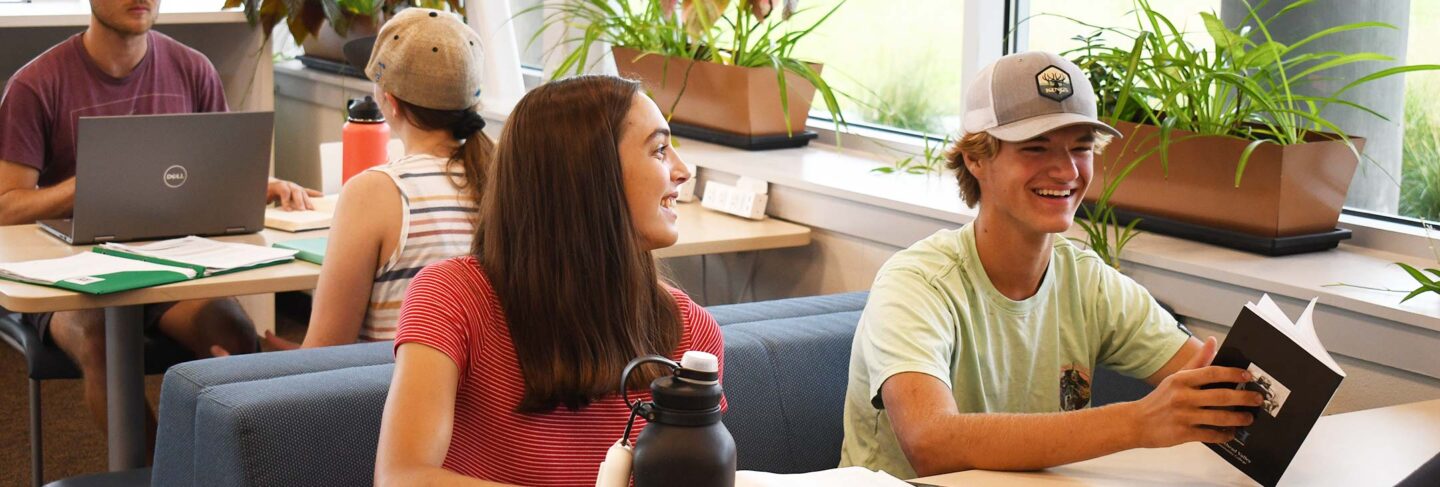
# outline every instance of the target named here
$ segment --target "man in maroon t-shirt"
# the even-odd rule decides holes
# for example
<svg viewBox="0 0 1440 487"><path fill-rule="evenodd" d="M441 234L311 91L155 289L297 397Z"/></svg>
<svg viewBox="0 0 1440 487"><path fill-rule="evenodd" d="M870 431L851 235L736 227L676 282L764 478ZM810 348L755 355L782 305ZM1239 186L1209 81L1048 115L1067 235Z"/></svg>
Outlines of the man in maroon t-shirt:
<svg viewBox="0 0 1440 487"><path fill-rule="evenodd" d="M72 212L75 193L76 135L79 117L224 111L228 109L217 72L203 55L165 35L149 31L157 16L158 0L91 0L92 16L88 29L53 47L16 72L0 95L0 225L32 223L41 219L68 217ZM146 329L162 332L206 358L214 345L232 353L245 353L258 349L253 325L234 299L184 301L146 306ZM105 368L103 311L89 310L23 316L75 360L84 375L85 398L97 422L105 428ZM286 209L312 208L307 196L319 196L294 184L272 178L266 189L270 200L279 200Z"/></svg>

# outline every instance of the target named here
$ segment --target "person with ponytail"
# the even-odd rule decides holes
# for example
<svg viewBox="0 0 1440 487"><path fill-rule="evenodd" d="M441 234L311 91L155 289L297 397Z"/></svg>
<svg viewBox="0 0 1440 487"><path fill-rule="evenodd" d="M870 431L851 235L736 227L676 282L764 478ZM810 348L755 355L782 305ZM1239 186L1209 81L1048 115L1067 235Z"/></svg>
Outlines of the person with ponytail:
<svg viewBox="0 0 1440 487"><path fill-rule="evenodd" d="M598 468L608 448L629 431L632 443L647 423L638 417L632 431L625 427L631 413L617 391L626 363L639 355L660 354L678 361L686 350L701 350L719 357L723 374L723 343L716 321L683 292L662 282L650 251L673 245L678 237L674 207L679 186L692 177L672 147L666 118L636 82L609 76L582 76L549 83L533 89L518 103L506 123L484 191L474 254L433 263L415 276L405 298L395 342L396 363L383 416L376 463L376 485L595 485ZM648 384L666 371L643 367L625 385L631 400L649 400Z"/></svg>
<svg viewBox="0 0 1440 487"><path fill-rule="evenodd" d="M477 204L495 145L482 131L486 123L476 111L482 78L482 57L479 36L451 13L411 7L384 23L365 71L375 84L375 98L393 131L404 143L406 154L349 179L338 201L304 344L306 348L392 338L404 293L413 276L426 264L469 253L477 226ZM295 346L267 333L266 339L275 349Z"/></svg>

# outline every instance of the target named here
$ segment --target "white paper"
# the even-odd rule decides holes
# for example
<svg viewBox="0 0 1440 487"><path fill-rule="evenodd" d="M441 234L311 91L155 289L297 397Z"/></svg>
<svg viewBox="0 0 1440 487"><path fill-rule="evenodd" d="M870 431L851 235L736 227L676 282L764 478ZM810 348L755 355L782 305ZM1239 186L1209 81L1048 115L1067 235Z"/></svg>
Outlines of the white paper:
<svg viewBox="0 0 1440 487"><path fill-rule="evenodd" d="M1259 303L1247 303L1246 307L1255 313L1338 374L1344 377L1345 373L1319 340L1313 324L1313 310L1319 298L1312 299L1297 321L1292 322L1267 294L1261 296Z"/></svg>
<svg viewBox="0 0 1440 487"><path fill-rule="evenodd" d="M271 228L292 232L329 228L332 222L335 206L338 201L338 195L328 195L323 197L310 198L315 210L286 211L278 207L267 207L265 215L265 226Z"/></svg>
<svg viewBox="0 0 1440 487"><path fill-rule="evenodd" d="M872 471L862 467L854 466L800 474L780 474L752 471L737 471L735 487L829 487L833 486L876 487L912 487L907 483L883 472Z"/></svg>
<svg viewBox="0 0 1440 487"><path fill-rule="evenodd" d="M16 279L45 284L67 281L83 284L94 282L92 276L131 271L166 271L180 273L189 278L195 277L195 272L190 269L163 265L91 252L84 252L63 258L7 263L0 264L0 274Z"/></svg>
<svg viewBox="0 0 1440 487"><path fill-rule="evenodd" d="M206 267L207 274L233 269L292 259L297 252L296 250L237 243L222 242L200 237L191 236L182 238L162 241L143 245L130 245L110 243L103 244L103 247L128 253Z"/></svg>

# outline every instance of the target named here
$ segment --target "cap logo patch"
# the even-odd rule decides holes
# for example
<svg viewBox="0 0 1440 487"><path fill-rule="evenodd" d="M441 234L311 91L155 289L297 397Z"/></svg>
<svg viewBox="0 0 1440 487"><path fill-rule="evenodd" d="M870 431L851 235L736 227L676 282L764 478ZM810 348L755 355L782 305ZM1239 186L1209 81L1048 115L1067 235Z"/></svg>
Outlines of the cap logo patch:
<svg viewBox="0 0 1440 487"><path fill-rule="evenodd" d="M1036 75L1037 89L1040 96L1051 99L1057 102L1061 102L1073 95L1073 88L1070 76L1067 72L1051 64Z"/></svg>

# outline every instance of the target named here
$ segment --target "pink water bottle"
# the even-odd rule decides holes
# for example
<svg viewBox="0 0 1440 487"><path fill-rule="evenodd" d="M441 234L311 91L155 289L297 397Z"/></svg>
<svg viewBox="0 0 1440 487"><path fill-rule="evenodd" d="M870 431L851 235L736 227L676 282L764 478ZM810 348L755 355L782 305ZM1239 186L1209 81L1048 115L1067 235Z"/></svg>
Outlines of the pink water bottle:
<svg viewBox="0 0 1440 487"><path fill-rule="evenodd" d="M342 184L361 172L371 167L387 162L388 158L387 147L390 137L390 130L378 105L369 95L361 99L351 99L347 111L347 120L342 129Z"/></svg>

